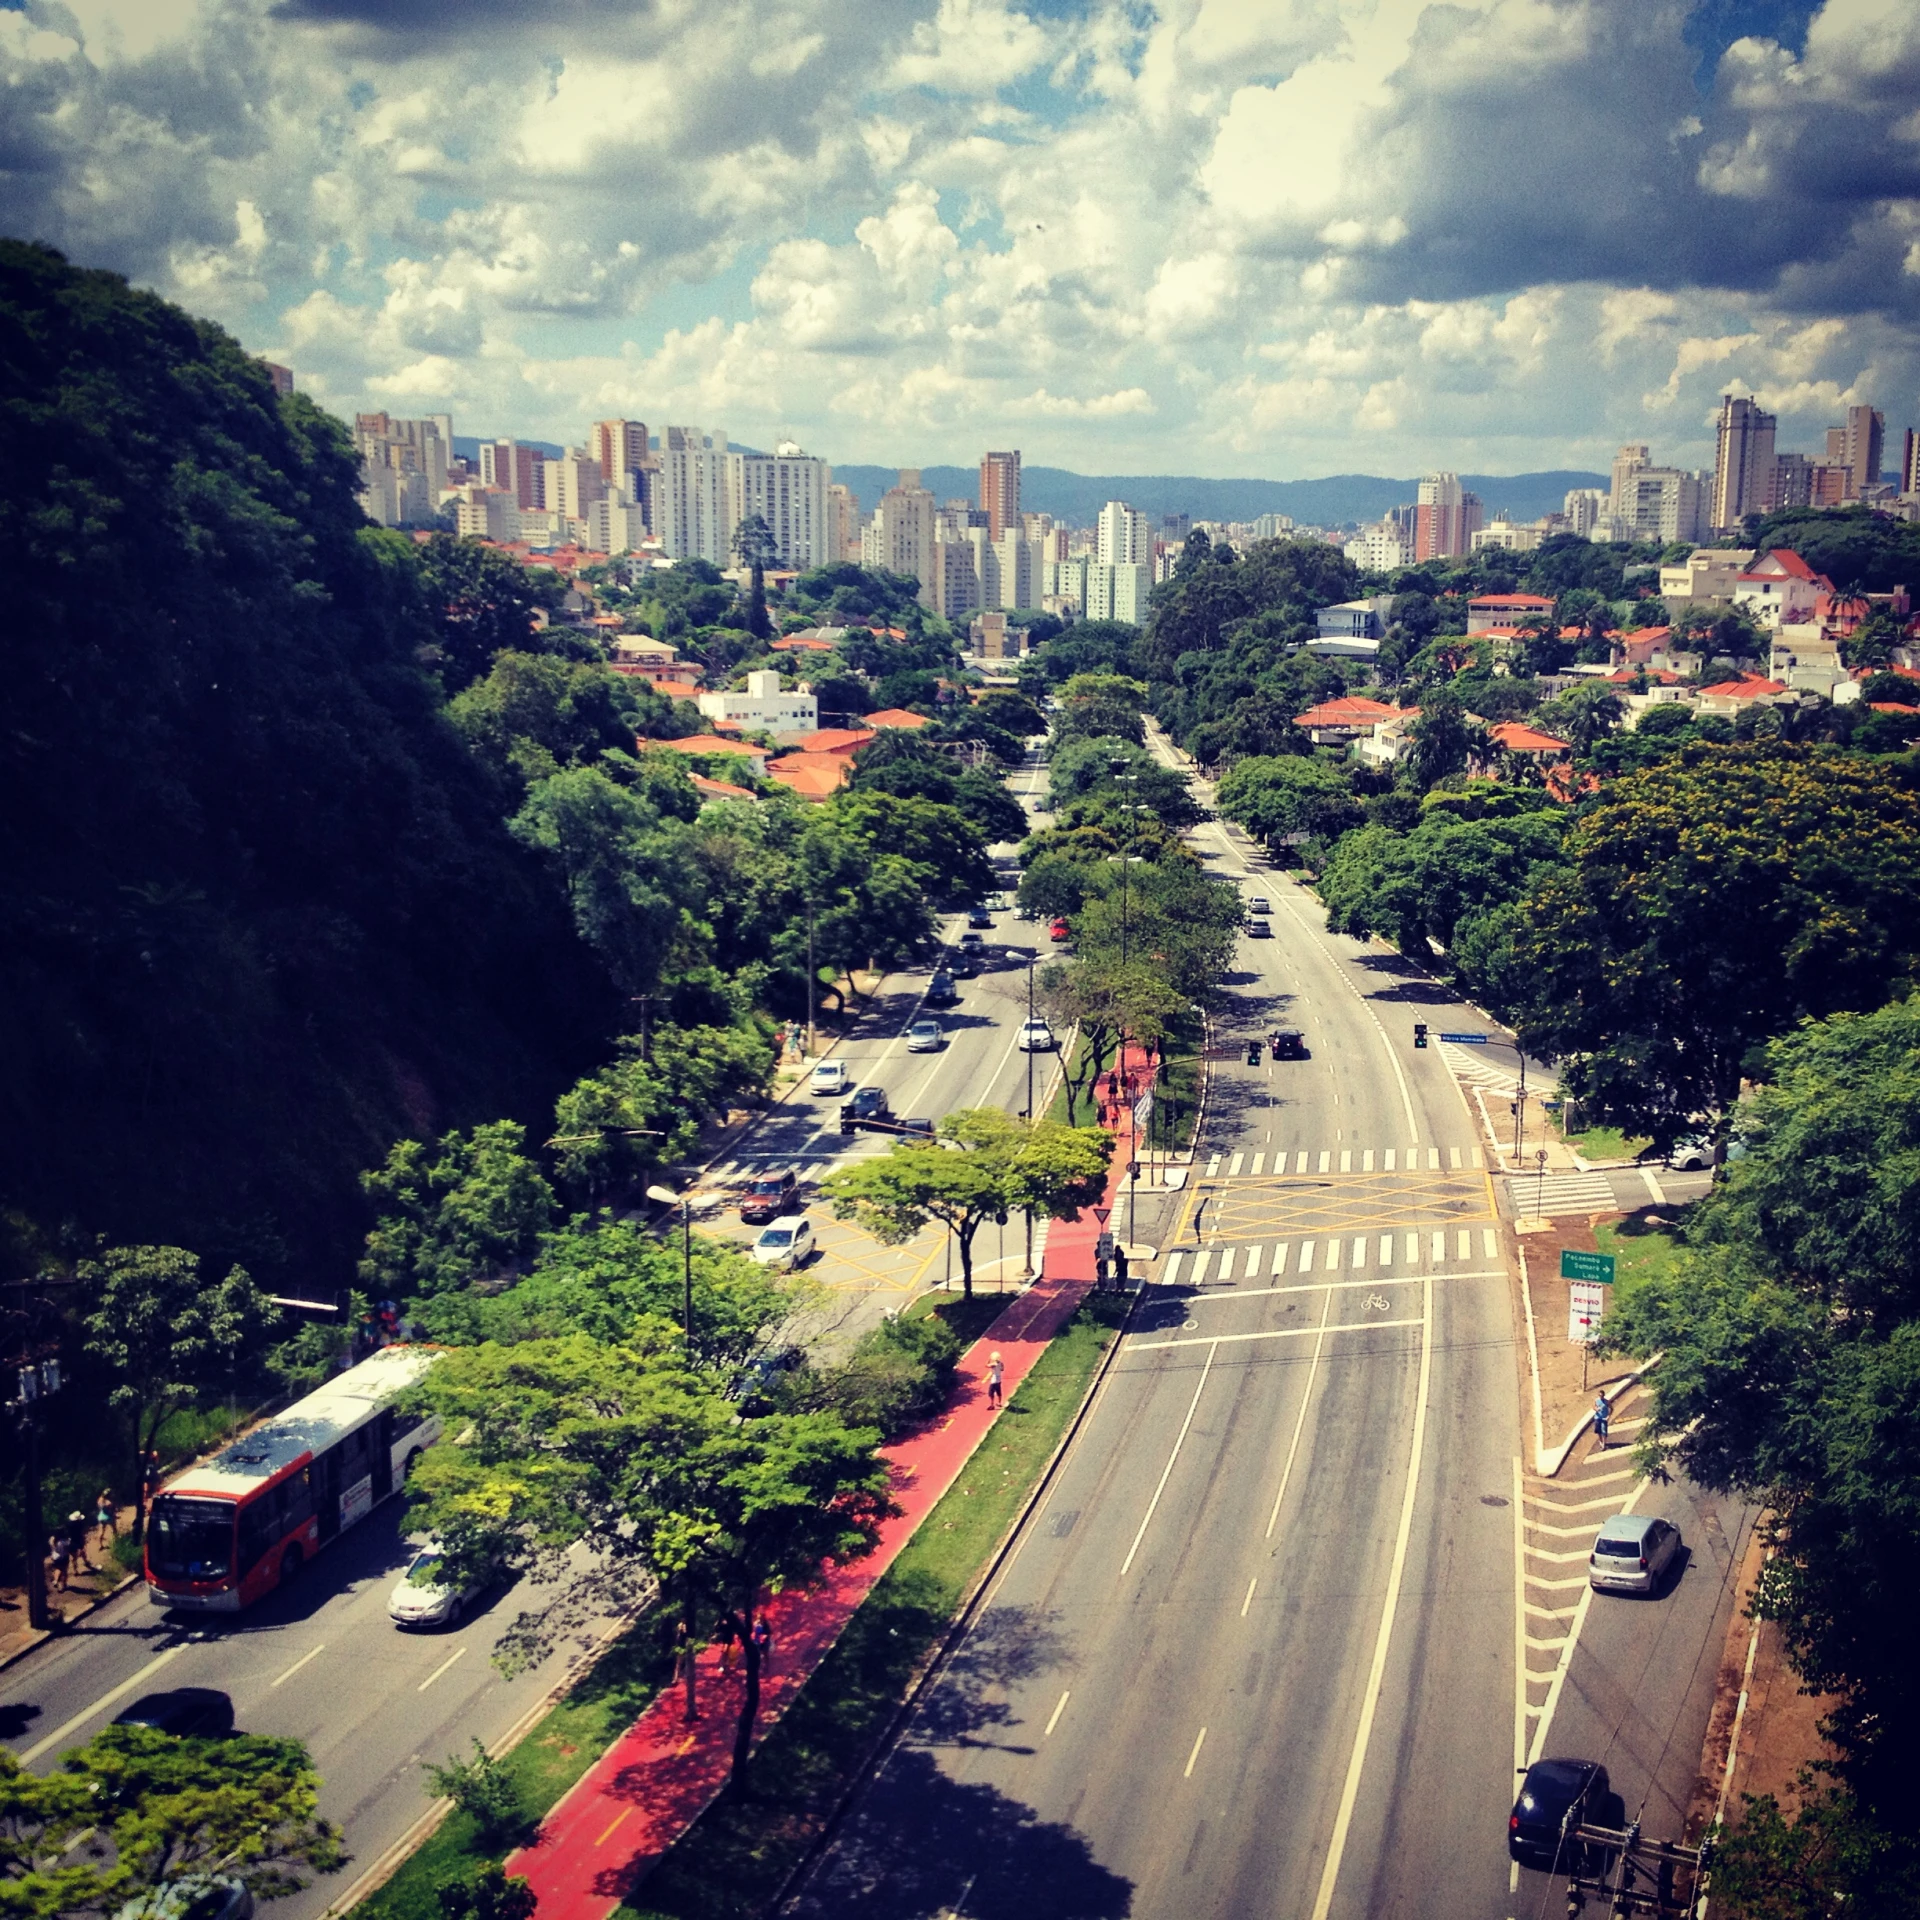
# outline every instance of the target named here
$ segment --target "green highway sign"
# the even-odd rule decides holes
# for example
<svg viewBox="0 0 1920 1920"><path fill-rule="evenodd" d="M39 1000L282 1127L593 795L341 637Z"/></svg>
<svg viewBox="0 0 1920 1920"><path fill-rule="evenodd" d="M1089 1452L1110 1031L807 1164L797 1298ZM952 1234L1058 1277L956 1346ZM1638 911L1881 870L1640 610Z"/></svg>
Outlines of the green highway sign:
<svg viewBox="0 0 1920 1920"><path fill-rule="evenodd" d="M1560 1276L1567 1280L1613 1284L1615 1277L1615 1257L1608 1254L1563 1249L1560 1256Z"/></svg>

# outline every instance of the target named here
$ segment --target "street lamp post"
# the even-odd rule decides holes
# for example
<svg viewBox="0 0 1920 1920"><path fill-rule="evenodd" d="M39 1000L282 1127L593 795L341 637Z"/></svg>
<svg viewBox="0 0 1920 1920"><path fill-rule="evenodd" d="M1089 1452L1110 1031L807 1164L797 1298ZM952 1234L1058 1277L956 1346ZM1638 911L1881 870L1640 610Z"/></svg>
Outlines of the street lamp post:
<svg viewBox="0 0 1920 1920"><path fill-rule="evenodd" d="M808 1016L806 1057L812 1058L817 1051L816 1012L817 979L814 944L814 913L813 904L810 898L806 901L808 957ZM843 1033L846 1025L843 1012L841 1023Z"/></svg>
<svg viewBox="0 0 1920 1920"><path fill-rule="evenodd" d="M646 1197L658 1203L680 1208L683 1228L683 1340L689 1364L693 1357L693 1307L691 1273L691 1221L690 1192L676 1192L661 1186L649 1186Z"/></svg>
<svg viewBox="0 0 1920 1920"><path fill-rule="evenodd" d="M7 1404L21 1433L25 1455L23 1489L28 1626L35 1631L48 1631L53 1623L45 1582L47 1540L40 1479L38 1411L41 1402L61 1390L64 1382L58 1354L58 1312L48 1300L28 1298L29 1281L13 1283L21 1295L18 1308L8 1314L10 1351L5 1362L14 1392Z"/></svg>
<svg viewBox="0 0 1920 1920"><path fill-rule="evenodd" d="M1030 1129L1035 1122L1034 1105L1034 1050L1032 1044L1032 1026L1035 1016L1035 972L1038 956L1037 949L1030 952L1027 963L1028 981L1028 1001L1026 1045L1026 1118ZM1023 1280L1030 1282L1034 1277L1033 1256L1033 1225L1031 1207L1024 1209L1025 1233Z"/></svg>

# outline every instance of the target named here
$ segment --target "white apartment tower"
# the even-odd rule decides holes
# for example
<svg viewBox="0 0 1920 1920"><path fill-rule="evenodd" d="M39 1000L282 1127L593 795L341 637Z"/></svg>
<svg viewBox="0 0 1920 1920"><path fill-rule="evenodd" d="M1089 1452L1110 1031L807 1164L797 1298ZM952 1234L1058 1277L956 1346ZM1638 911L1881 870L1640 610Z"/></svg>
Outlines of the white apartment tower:
<svg viewBox="0 0 1920 1920"><path fill-rule="evenodd" d="M902 469L896 486L885 491L861 536L861 565L906 575L920 581L929 594L934 574L934 495L920 484L919 469Z"/></svg>
<svg viewBox="0 0 1920 1920"><path fill-rule="evenodd" d="M1148 518L1123 502L1110 501L1101 509L1096 528L1096 561L1107 566L1150 566L1153 558L1153 532Z"/></svg>
<svg viewBox="0 0 1920 1920"><path fill-rule="evenodd" d="M740 517L735 511L725 432L708 434L696 427L667 427L662 452L656 528L670 559L701 558L723 567L731 564L734 531Z"/></svg>
<svg viewBox="0 0 1920 1920"><path fill-rule="evenodd" d="M780 442L773 455L732 456L738 463L739 519L758 513L772 534L780 567L811 570L841 556L835 544L835 522L829 506L830 469L824 460L807 455L795 442Z"/></svg>

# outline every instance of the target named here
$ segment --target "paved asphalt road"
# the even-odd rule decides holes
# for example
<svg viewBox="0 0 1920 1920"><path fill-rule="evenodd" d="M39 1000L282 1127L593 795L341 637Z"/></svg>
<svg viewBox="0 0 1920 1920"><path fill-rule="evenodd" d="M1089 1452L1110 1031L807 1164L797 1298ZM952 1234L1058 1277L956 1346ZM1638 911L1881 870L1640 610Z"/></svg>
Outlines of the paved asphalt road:
<svg viewBox="0 0 1920 1920"><path fill-rule="evenodd" d="M224 1626L172 1619L135 1589L0 1676L0 1740L44 1770L146 1691L193 1684L229 1692L242 1730L298 1737L307 1743L323 1776L322 1812L341 1825L356 1862L344 1875L272 1907L281 1920L311 1920L420 1816L427 1804L420 1766L466 1750L472 1736L490 1744L514 1725L560 1675L559 1661L507 1680L491 1662L495 1642L522 1604L516 1592L497 1593L456 1632L403 1633L386 1618L387 1596L410 1555L397 1503L388 1503L314 1562L298 1586ZM945 1013L952 1041L937 1055L907 1054L903 1036L929 981L926 970L895 977L838 1052L862 1079L886 1086L897 1112L937 1116L962 1105L1025 1106L1027 1059L1013 1044L1027 1007L1023 966L960 982L961 1005ZM886 1150L883 1137L837 1133L838 1100L810 1100L803 1092L773 1114L734 1157L744 1170L790 1160L813 1178L845 1156ZM939 1240L894 1267L874 1261L843 1274L844 1335L940 1277ZM1004 1269L995 1235L981 1236L982 1284L1012 1283L1022 1256L1017 1231L1007 1230ZM1044 928L1001 914L989 941L1044 944ZM1036 766L1013 777L1014 790L1030 795L1043 779ZM1042 1086L1049 1059L1042 1055L1035 1077Z"/></svg>
<svg viewBox="0 0 1920 1920"><path fill-rule="evenodd" d="M1502 1260L1485 1252L1498 1201L1474 1124L1437 1051L1411 1049L1412 1018L1473 1019L1391 954L1329 935L1310 896L1264 868L1246 886L1273 901L1273 940L1243 940L1219 1034L1224 1047L1283 1020L1305 1030L1310 1059L1247 1067L1236 1051L1217 1067L1200 1153L1201 1238L1189 1211L1082 1434L970 1634L794 1907L805 1915L942 1916L1500 1916L1538 1913L1542 1885L1518 1883L1503 1846L1517 1759L1534 1735L1517 1678L1515 1339ZM1690 1789L1727 1610L1722 1548L1699 1509L1683 1522L1697 1558L1674 1592L1657 1601L1594 1604L1572 1652L1546 1748L1602 1753L1659 1834ZM1242 873L1246 856L1218 827L1194 836L1221 872Z"/></svg>

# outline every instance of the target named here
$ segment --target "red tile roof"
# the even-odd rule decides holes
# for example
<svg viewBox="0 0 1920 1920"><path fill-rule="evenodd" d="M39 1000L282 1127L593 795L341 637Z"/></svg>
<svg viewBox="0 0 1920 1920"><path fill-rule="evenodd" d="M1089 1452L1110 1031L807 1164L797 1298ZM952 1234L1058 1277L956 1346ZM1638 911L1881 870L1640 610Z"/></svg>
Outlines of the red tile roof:
<svg viewBox="0 0 1920 1920"><path fill-rule="evenodd" d="M660 746L688 754L728 753L747 755L763 761L770 756L771 750L714 734L704 734L681 738L657 741L643 739L639 742L643 750L649 746Z"/></svg>
<svg viewBox="0 0 1920 1920"><path fill-rule="evenodd" d="M930 724L927 716L904 709L890 708L863 716L865 726L874 729L920 729Z"/></svg>
<svg viewBox="0 0 1920 1920"><path fill-rule="evenodd" d="M1401 710L1363 697L1350 696L1322 703L1295 716L1294 724L1308 728L1369 727L1400 714Z"/></svg>
<svg viewBox="0 0 1920 1920"><path fill-rule="evenodd" d="M1570 763L1562 762L1550 767L1546 780L1546 791L1555 799L1569 804L1581 795L1598 790L1599 778L1591 771L1575 769Z"/></svg>
<svg viewBox="0 0 1920 1920"><path fill-rule="evenodd" d="M1735 679L1713 685L1702 689L1701 698L1714 696L1737 699L1755 699L1788 691L1786 684L1759 675L1749 674Z"/></svg>
<svg viewBox="0 0 1920 1920"><path fill-rule="evenodd" d="M712 797L756 799L757 795L750 789L726 782L712 779L697 773L690 773L690 778L697 791Z"/></svg>
<svg viewBox="0 0 1920 1920"><path fill-rule="evenodd" d="M871 729L826 728L796 737L785 751L792 753L849 757L877 737Z"/></svg>
<svg viewBox="0 0 1920 1920"><path fill-rule="evenodd" d="M795 636L777 639L771 643L771 649L777 651L791 651L808 650L825 652L834 650L835 643L820 639Z"/></svg>
<svg viewBox="0 0 1920 1920"><path fill-rule="evenodd" d="M1678 684L1680 676L1668 669L1638 668L1623 668L1605 676L1606 683L1616 685L1627 685L1641 679L1664 686Z"/></svg>
<svg viewBox="0 0 1920 1920"><path fill-rule="evenodd" d="M1570 743L1516 721L1503 721L1489 727L1489 737L1508 751L1535 753L1564 752L1569 750Z"/></svg>
<svg viewBox="0 0 1920 1920"><path fill-rule="evenodd" d="M850 760L839 755L812 753L789 753L767 767L768 777L808 800L823 800L844 786L851 773Z"/></svg>
<svg viewBox="0 0 1920 1920"><path fill-rule="evenodd" d="M1505 594L1475 595L1468 601L1469 609L1497 609L1521 611L1550 611L1555 603L1551 598L1530 594L1515 593Z"/></svg>
<svg viewBox="0 0 1920 1920"><path fill-rule="evenodd" d="M1764 558L1775 562L1781 571L1792 577L1811 582L1823 579L1792 549L1771 549ZM1750 570L1737 577L1744 580L1762 579L1777 576Z"/></svg>

